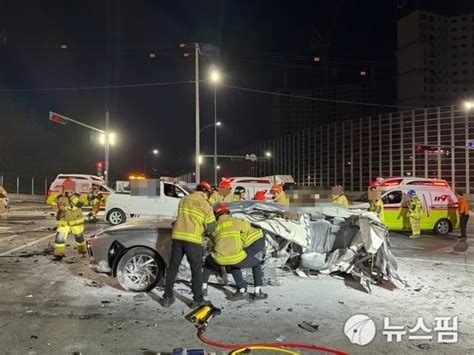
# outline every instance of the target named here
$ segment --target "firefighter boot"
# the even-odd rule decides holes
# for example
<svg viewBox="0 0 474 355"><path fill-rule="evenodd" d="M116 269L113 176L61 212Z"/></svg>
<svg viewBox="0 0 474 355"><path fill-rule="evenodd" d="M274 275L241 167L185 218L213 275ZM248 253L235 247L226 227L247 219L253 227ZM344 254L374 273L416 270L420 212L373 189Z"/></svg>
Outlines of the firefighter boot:
<svg viewBox="0 0 474 355"><path fill-rule="evenodd" d="M86 242L84 239L83 233L78 235L75 235L76 247L77 252L82 256L85 256L87 253L87 247Z"/></svg>
<svg viewBox="0 0 474 355"><path fill-rule="evenodd" d="M54 246L54 253L53 260L58 261L62 260L62 259L65 255L65 250L66 246L65 242L61 243L55 243Z"/></svg>

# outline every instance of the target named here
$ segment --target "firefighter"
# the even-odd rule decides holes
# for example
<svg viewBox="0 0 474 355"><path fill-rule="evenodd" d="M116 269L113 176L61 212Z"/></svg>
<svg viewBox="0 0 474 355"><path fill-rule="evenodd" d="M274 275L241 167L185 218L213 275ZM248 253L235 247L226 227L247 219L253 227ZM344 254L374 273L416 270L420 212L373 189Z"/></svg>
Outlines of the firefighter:
<svg viewBox="0 0 474 355"><path fill-rule="evenodd" d="M163 297L163 307L170 307L174 302L173 289L176 278L183 256L185 255L191 267L193 300L192 308L200 306L206 303L203 297L202 290L202 262L203 250L202 246L204 233L211 233L215 226L215 219L214 214L208 200L213 188L207 182L203 181L196 187L196 191L180 200L177 219L174 225L172 233L171 259L167 272L165 283L165 291Z"/></svg>
<svg viewBox="0 0 474 355"><path fill-rule="evenodd" d="M342 187L343 186L338 185L338 186L333 187L331 197L332 203L343 205L344 207L348 208L349 204L349 202L346 196Z"/></svg>
<svg viewBox="0 0 474 355"><path fill-rule="evenodd" d="M230 268L232 275L237 286L237 291L228 299L236 301L248 298L247 285L242 275L241 268L252 268L254 281L255 291L252 295L253 300L265 299L269 296L261 291L263 285L261 263L252 253L255 251L251 249L249 253L243 249L246 242L248 247L264 237L261 230L252 228L248 222L231 217L229 208L225 205L220 205L216 210L215 215L217 219L217 225L211 237L209 244L211 248L211 253L206 259L203 272L203 293L207 296L207 283L212 271L220 271L222 266Z"/></svg>
<svg viewBox="0 0 474 355"><path fill-rule="evenodd" d="M383 214L384 204L381 198L381 194L379 190L378 191L375 187L371 187L369 193L370 206L369 211L374 212L384 225L384 216Z"/></svg>
<svg viewBox="0 0 474 355"><path fill-rule="evenodd" d="M234 190L233 194L233 201L237 201L246 200L246 192L245 188L241 186L237 186Z"/></svg>
<svg viewBox="0 0 474 355"><path fill-rule="evenodd" d="M57 209L56 218L58 224L54 247L54 260L61 260L65 255L66 242L69 232L73 234L75 239L77 252L84 257L87 251L86 243L83 235L84 229L84 219L81 208L83 204L80 200L80 195L75 192L75 182L67 178L63 183L62 188L62 193L56 197L56 203Z"/></svg>
<svg viewBox="0 0 474 355"><path fill-rule="evenodd" d="M209 202L212 206L214 203L221 202L223 201L223 197L217 190L215 186L213 186L212 189L212 193L210 194L209 201Z"/></svg>
<svg viewBox="0 0 474 355"><path fill-rule="evenodd" d="M281 184L274 184L271 189L270 192L272 194L272 198L275 203L278 203L287 206L289 206L289 201L285 194L285 193Z"/></svg>
<svg viewBox="0 0 474 355"><path fill-rule="evenodd" d="M8 209L8 201L9 203L8 195L6 189L2 186L0 184L0 217L3 217L6 212Z"/></svg>
<svg viewBox="0 0 474 355"><path fill-rule="evenodd" d="M92 188L88 196L88 203L92 208L91 212L88 215L89 220L96 222L98 221L97 214L99 213L102 202L104 199L104 197L100 190L100 185L93 182L92 187Z"/></svg>
<svg viewBox="0 0 474 355"><path fill-rule="evenodd" d="M407 194L408 194L409 198L408 205L407 217L409 217L410 225L412 233L410 237L411 239L415 239L419 237L421 232L420 226L420 222L422 209L422 205L421 201L416 194L416 190L409 190Z"/></svg>

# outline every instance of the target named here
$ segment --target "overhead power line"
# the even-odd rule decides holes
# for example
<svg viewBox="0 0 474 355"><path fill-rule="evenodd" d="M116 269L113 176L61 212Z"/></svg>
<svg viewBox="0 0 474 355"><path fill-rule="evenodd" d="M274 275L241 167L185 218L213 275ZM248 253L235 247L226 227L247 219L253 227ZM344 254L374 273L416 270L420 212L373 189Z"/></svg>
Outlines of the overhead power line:
<svg viewBox="0 0 474 355"><path fill-rule="evenodd" d="M85 90L115 89L126 88L153 87L162 86L185 84L194 83L195 81L189 81L158 82L151 83L129 84L117 85L95 86L90 86L68 87L42 88L29 88L7 89L0 89L0 92L26 92L49 91L62 91Z"/></svg>
<svg viewBox="0 0 474 355"><path fill-rule="evenodd" d="M400 108L413 110L414 109L421 109L421 107L406 106L402 106L389 104L383 104L363 102L352 101L346 100L341 100L325 98L306 96L290 94L279 92L268 91L256 89L247 88L243 87L224 84L220 85L226 87L233 89L257 93L262 94L279 96L295 98L315 101L330 102L344 104L358 105L379 107L394 108Z"/></svg>
<svg viewBox="0 0 474 355"><path fill-rule="evenodd" d="M189 80L187 81L157 82L149 83L126 84L118 85L96 86L63 87L45 88L29 88L7 89L0 89L0 92L37 92L60 91L89 90L114 89L139 88L164 86L186 84L195 84L194 80ZM225 84L221 84L221 86L233 89L262 94L287 97L306 100L345 104L391 108L414 109L421 109L421 107L403 106L388 104L384 104L344 100L307 96L290 94L279 92L248 88L239 86ZM201 82L208 82L205 80L201 80Z"/></svg>

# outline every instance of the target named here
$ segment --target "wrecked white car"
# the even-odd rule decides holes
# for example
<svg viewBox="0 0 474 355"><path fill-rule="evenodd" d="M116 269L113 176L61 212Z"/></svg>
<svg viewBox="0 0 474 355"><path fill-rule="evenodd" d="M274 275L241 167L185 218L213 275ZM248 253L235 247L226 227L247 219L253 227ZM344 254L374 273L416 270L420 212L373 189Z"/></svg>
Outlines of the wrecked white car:
<svg viewBox="0 0 474 355"><path fill-rule="evenodd" d="M292 267L313 270L323 273L349 273L359 280L363 287L370 293L370 285L388 282L399 288L403 287L404 283L397 274L397 265L394 257L390 250L388 240L388 230L381 223L374 213L358 210L347 209L337 205L327 203L311 207L289 209L281 205L249 201L239 201L228 204L232 214L236 217L244 219L261 228L265 231L267 244L264 259L264 273L267 280L271 282L271 267L282 267L288 264Z"/></svg>

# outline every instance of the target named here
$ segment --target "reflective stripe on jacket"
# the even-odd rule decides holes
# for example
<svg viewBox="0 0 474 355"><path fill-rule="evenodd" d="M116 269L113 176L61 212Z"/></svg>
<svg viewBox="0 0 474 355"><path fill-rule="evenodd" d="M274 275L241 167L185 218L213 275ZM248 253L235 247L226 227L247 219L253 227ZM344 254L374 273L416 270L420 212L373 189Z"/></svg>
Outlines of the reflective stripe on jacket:
<svg viewBox="0 0 474 355"><path fill-rule="evenodd" d="M408 205L408 216L415 219L419 219L421 218L422 204L420 199L416 196L414 196L409 200Z"/></svg>
<svg viewBox="0 0 474 355"><path fill-rule="evenodd" d="M342 194L342 195L337 196L333 196L332 201L333 203L340 204L346 207L346 209L349 205L349 202L346 196Z"/></svg>
<svg viewBox="0 0 474 355"><path fill-rule="evenodd" d="M242 221L244 228L242 231L242 236L241 234L243 244L243 248L247 248L248 247L258 240L264 237L263 231L259 228L253 228L249 222L247 221L242 220Z"/></svg>
<svg viewBox="0 0 474 355"><path fill-rule="evenodd" d="M70 226L70 227L82 225L84 224L84 219L82 209L81 210L82 203L80 200L80 195L74 194L69 197L61 194L56 197L56 202L58 209L58 213L60 217L58 220L58 225L61 226Z"/></svg>
<svg viewBox="0 0 474 355"><path fill-rule="evenodd" d="M376 200L371 202L371 204L370 211L374 212L379 218L383 224L384 222L384 217L383 213L384 205L382 200L378 199Z"/></svg>
<svg viewBox="0 0 474 355"><path fill-rule="evenodd" d="M230 202L237 201L241 200L239 195L231 193L224 197L223 201L226 202Z"/></svg>
<svg viewBox="0 0 474 355"><path fill-rule="evenodd" d="M196 191L189 195L182 198L179 204L177 220L172 232L172 239L190 242L198 244L202 244L204 232L208 225L215 222L215 218L211 206L204 193L200 191Z"/></svg>
<svg viewBox="0 0 474 355"><path fill-rule="evenodd" d="M211 239L212 252L211 253L212 257L217 264L222 265L234 265L245 259L247 255L243 249L242 234L246 227L242 221L234 218L229 215L222 215L219 219Z"/></svg>
<svg viewBox="0 0 474 355"><path fill-rule="evenodd" d="M283 204L281 205L289 206L289 200L286 196L284 191L283 191L279 193L274 197L273 201L276 203Z"/></svg>

